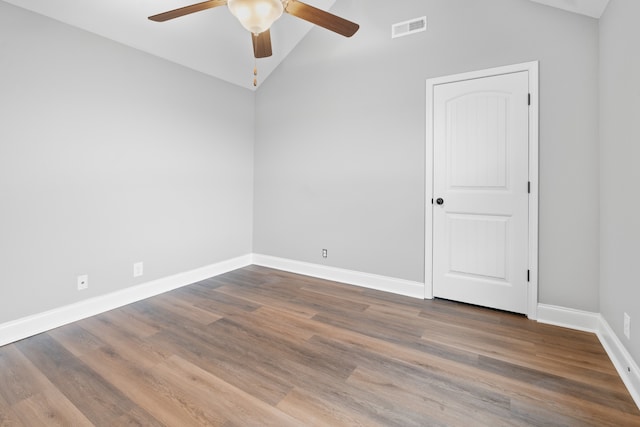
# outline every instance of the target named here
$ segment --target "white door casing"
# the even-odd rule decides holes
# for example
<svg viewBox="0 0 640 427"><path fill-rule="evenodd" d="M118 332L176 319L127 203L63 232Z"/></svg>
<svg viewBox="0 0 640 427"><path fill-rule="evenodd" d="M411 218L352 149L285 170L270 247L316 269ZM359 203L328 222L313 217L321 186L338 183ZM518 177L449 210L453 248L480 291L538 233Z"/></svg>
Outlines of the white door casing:
<svg viewBox="0 0 640 427"><path fill-rule="evenodd" d="M427 126L425 258L425 298L439 297L526 314L535 320L537 304L537 146L537 76L538 64L535 62L427 80Z"/></svg>

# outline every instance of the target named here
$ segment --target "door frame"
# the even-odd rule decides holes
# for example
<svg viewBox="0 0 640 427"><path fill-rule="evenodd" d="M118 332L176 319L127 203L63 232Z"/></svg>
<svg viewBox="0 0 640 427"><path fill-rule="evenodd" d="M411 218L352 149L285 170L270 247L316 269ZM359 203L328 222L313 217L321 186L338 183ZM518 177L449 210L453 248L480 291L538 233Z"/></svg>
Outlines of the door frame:
<svg viewBox="0 0 640 427"><path fill-rule="evenodd" d="M529 279L527 297L527 317L533 320L537 320L538 296L538 240L539 150L539 61L522 63L428 79L426 81L426 113L425 208L425 299L433 299L433 207L432 203L433 195L433 149L434 145L433 124L433 110L434 90L437 85L519 72L528 71L530 100L529 117L529 174L530 188L528 214L528 234L529 238L528 247Z"/></svg>

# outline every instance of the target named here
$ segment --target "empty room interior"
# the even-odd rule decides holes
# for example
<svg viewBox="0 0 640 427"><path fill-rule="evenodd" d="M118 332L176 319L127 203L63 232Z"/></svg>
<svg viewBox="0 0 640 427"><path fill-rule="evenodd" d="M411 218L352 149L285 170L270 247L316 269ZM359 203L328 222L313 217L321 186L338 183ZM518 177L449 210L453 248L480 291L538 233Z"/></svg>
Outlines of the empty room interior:
<svg viewBox="0 0 640 427"><path fill-rule="evenodd" d="M0 0L0 425L347 426L640 425L640 280L638 276L640 153L640 2L633 0L213 0L185 11L193 2L182 0L74 2L70 0ZM248 31L240 7L270 3L279 13L270 28Z"/></svg>

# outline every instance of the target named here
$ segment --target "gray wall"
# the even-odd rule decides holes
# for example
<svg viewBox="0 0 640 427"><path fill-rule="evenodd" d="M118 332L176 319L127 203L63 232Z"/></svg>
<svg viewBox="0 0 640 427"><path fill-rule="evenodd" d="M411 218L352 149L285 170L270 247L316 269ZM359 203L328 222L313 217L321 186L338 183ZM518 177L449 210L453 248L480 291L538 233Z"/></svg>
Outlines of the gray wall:
<svg viewBox="0 0 640 427"><path fill-rule="evenodd" d="M0 323L141 283L250 253L252 244L254 108L253 93L26 11L0 1ZM76 291L76 275L89 274L89 290ZM132 262L145 262L145 276L132 279Z"/></svg>
<svg viewBox="0 0 640 427"><path fill-rule="evenodd" d="M252 220L255 252L423 282L424 246L425 78L527 61L541 60L540 302L598 312L599 308L598 83L598 21L521 0L407 0L399 2L340 0L332 11L359 22L363 28L353 39L345 39L321 29L314 29L255 94L244 90L0 2L0 288L0 323L9 320L251 252ZM427 14L429 31L414 36L390 40L390 24ZM603 243L603 282L611 282L622 269L614 268L614 243ZM631 156L617 151L603 157L601 167L622 174L615 165ZM90 274L90 289L81 293L75 289L77 274ZM608 12L603 25L603 55L607 55L606 43L616 24L607 24ZM132 262L145 261L145 277L131 278ZM620 184L615 175L601 182L605 191ZM603 296L603 312L619 310L619 306ZM620 324L618 312L607 314L612 325ZM253 159L254 105L257 136ZM321 248L329 248L329 259L320 258Z"/></svg>
<svg viewBox="0 0 640 427"><path fill-rule="evenodd" d="M601 249L601 312L635 360L640 364L640 280L638 276L638 265L640 234L640 200L638 194L638 185L640 181L640 129L637 122L640 117L640 55L638 49L640 30L637 21L640 16L640 2L633 0L612 0L600 22L600 49L601 61L600 76L601 118L600 183L601 203L600 207L601 217L600 231ZM631 315L631 342L623 336L623 312Z"/></svg>
<svg viewBox="0 0 640 427"><path fill-rule="evenodd" d="M424 265L425 82L427 78L534 60L540 60L540 257L539 262L540 302L589 311L599 312L598 213L598 21L523 0L409 0L393 2L378 0L339 0L331 11L360 23L361 31L349 40L320 29L314 28L262 86L256 96L254 252L422 282ZM428 32L391 41L390 24L427 14ZM321 259L321 248L329 249L328 260Z"/></svg>

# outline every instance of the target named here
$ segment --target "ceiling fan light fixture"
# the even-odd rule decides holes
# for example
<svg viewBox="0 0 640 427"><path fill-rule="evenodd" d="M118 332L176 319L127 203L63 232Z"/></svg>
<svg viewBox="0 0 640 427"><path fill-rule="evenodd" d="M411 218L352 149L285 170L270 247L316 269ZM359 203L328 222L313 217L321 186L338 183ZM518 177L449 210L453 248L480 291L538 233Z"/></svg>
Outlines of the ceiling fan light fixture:
<svg viewBox="0 0 640 427"><path fill-rule="evenodd" d="M254 34L259 34L269 29L274 22L281 16L284 10L283 4L281 0L228 0L227 5L232 14L239 20L243 27Z"/></svg>

